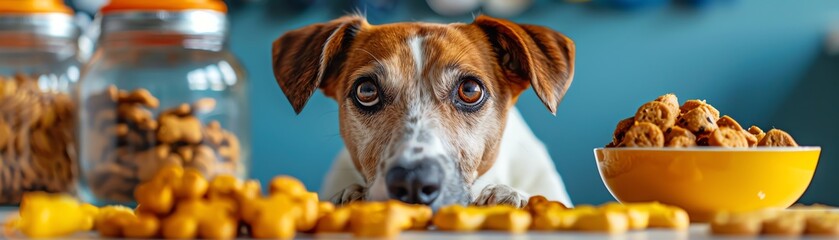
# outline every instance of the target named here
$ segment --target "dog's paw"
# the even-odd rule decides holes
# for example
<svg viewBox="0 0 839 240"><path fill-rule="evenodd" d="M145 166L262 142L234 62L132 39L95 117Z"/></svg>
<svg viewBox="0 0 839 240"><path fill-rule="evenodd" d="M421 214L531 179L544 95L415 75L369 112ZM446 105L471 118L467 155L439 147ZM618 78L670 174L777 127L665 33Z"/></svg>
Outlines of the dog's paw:
<svg viewBox="0 0 839 240"><path fill-rule="evenodd" d="M335 204L340 206L346 204L356 201L364 199L366 188L358 184L354 184L349 186L331 198L331 201Z"/></svg>
<svg viewBox="0 0 839 240"><path fill-rule="evenodd" d="M519 208L521 208L527 205L528 196L508 186L504 185L490 184L483 189L473 204L474 205L482 206L503 205L510 205Z"/></svg>

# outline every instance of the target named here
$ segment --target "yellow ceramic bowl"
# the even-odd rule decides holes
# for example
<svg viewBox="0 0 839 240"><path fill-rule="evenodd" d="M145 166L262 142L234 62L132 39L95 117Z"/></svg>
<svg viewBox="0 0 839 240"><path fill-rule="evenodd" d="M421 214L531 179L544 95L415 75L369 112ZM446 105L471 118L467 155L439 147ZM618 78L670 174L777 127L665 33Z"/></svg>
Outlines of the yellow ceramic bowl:
<svg viewBox="0 0 839 240"><path fill-rule="evenodd" d="M621 202L641 202L656 201L681 207L687 211L693 221L707 221L713 212L725 210L732 211L747 211L770 207L785 208L795 203L808 187L816 168L821 149L817 147L780 147L735 149L731 148L702 147L698 148L598 148L594 150L601 178L613 196Z"/></svg>

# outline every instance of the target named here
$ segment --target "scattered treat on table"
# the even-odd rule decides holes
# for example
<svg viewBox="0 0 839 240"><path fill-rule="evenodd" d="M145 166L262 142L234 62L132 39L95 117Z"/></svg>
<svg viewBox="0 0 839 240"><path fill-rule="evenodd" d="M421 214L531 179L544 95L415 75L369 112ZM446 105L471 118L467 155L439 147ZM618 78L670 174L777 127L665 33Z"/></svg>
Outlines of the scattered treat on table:
<svg viewBox="0 0 839 240"><path fill-rule="evenodd" d="M160 106L160 101L146 89L138 89L131 91L121 90L111 86L100 94L92 96L87 103L95 116L89 133L91 140L100 144L86 144L91 168L85 171L85 177L93 192L98 198L116 202L129 202L136 185L151 179L158 170L167 166L179 166L196 169L208 176L219 174L236 174L242 166L240 162L240 144L236 135L222 127L218 121L211 121L203 125L198 117L199 114L209 112L215 107L215 100L208 98L198 100L190 104L185 103L162 111L156 116L151 112Z"/></svg>
<svg viewBox="0 0 839 240"><path fill-rule="evenodd" d="M18 216L13 216L5 227L9 229L17 230L29 237L34 238L46 238L67 236L79 232L91 230L94 226L94 220L99 211L99 209L92 205L81 203L71 196L64 194L54 194L43 192L26 192L22 198Z"/></svg>
<svg viewBox="0 0 839 240"><path fill-rule="evenodd" d="M642 203L630 204L642 209L646 209L649 213L648 228L687 229L690 223L689 216L686 211L678 207L653 202L651 203Z"/></svg>
<svg viewBox="0 0 839 240"><path fill-rule="evenodd" d="M762 147L799 146L788 133L777 129L773 129L765 133L759 127L753 126L746 130L738 122L728 115L720 116L720 111L703 100L688 100L679 106L677 97L673 94L665 94L639 107L634 116L620 121L614 130L612 141L605 147L675 147L679 148L699 146L711 146L735 148Z"/></svg>
<svg viewBox="0 0 839 240"><path fill-rule="evenodd" d="M809 206L797 205L785 210L781 209L768 209L746 212L719 212L715 215L710 224L710 230L712 234L721 235L757 235L762 234L789 237L798 237L803 235L826 236L839 236L839 213L829 210L830 208L823 205L815 205Z"/></svg>
<svg viewBox="0 0 839 240"><path fill-rule="evenodd" d="M765 218L762 224L762 234L773 235L796 236L800 235L805 231L806 223L805 214L794 212L782 212L773 216Z"/></svg>
<svg viewBox="0 0 839 240"><path fill-rule="evenodd" d="M540 200L535 204L528 203L528 209L541 209L537 212L531 212L532 222L530 229L541 231L589 231L613 233L621 233L631 230L642 230L650 228L664 228L680 230L686 229L690 222L687 214L682 208L655 203L630 203L626 204L616 203L607 203L598 207L582 205L570 209L556 206L547 206L538 208L538 205L545 205L546 202Z"/></svg>
<svg viewBox="0 0 839 240"><path fill-rule="evenodd" d="M454 205L442 207L435 215L429 206L409 204L393 200L382 202L354 202L339 206L319 201L317 193L309 192L299 180L286 176L275 177L268 185L268 194L263 196L259 182L252 180L242 180L230 175L218 175L208 180L199 170L174 166L166 166L157 171L151 179L137 186L134 193L139 205L133 209L116 205L99 208L81 203L68 195L38 192L25 194L19 216L8 223L7 227L31 237L66 237L78 232L94 230L102 237L110 238L225 239L240 237L287 239L295 237L297 233L349 233L356 237L395 237L405 230L426 230L430 227L443 231L469 232L482 230L515 233L522 233L529 230L550 231L579 231L615 233L652 228L684 229L689 221L686 212L678 208L657 203L605 204L599 207L583 205L568 209L564 204L538 196L531 197L523 209L505 205L489 206L470 206Z"/></svg>
<svg viewBox="0 0 839 240"><path fill-rule="evenodd" d="M66 93L44 90L39 87L37 77L18 73L14 76L0 76L0 204L18 204L23 194L30 191L44 191L54 193L75 193L74 182L77 175L75 136L76 106L71 97Z"/></svg>
<svg viewBox="0 0 839 240"><path fill-rule="evenodd" d="M627 216L628 224L628 230L643 230L649 228L649 223L650 213L649 209L644 209L641 205L633 204L608 203L601 206L604 210L620 212Z"/></svg>
<svg viewBox="0 0 839 240"><path fill-rule="evenodd" d="M716 234L733 235L756 235L760 233L764 216L759 212L744 212L740 213L736 212L722 212L716 214L711 221L710 224L711 231Z"/></svg>
<svg viewBox="0 0 839 240"><path fill-rule="evenodd" d="M523 233L528 229L532 221L531 216L527 211L510 206L505 205L487 206L489 207L469 206L454 205L442 208L433 216L433 223L439 230L448 231L452 231L469 232L481 230L487 230L504 231L512 233Z"/></svg>

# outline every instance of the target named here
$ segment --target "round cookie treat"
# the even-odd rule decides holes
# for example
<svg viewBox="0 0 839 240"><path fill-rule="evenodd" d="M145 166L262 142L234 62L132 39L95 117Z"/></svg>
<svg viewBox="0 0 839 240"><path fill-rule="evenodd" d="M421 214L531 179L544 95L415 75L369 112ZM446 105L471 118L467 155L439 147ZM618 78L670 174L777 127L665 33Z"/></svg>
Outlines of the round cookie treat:
<svg viewBox="0 0 839 240"><path fill-rule="evenodd" d="M727 127L721 127L716 130L709 136L708 143L711 146L734 147L749 147L748 142L742 131L738 131L734 129Z"/></svg>
<svg viewBox="0 0 839 240"><path fill-rule="evenodd" d="M680 108L678 99L676 95L671 93L670 93L657 97L655 100L656 101L662 102L669 105L676 112L680 112L679 108Z"/></svg>
<svg viewBox="0 0 839 240"><path fill-rule="evenodd" d="M686 129L698 135L705 133L710 133L717 129L718 127L716 123L718 119L706 108L702 107L698 107L691 110L681 116L677 121L676 125Z"/></svg>
<svg viewBox="0 0 839 240"><path fill-rule="evenodd" d="M794 147L798 145L794 139L787 133L779 129L770 129L760 141L757 145L760 146L775 146L779 147L784 146Z"/></svg>
<svg viewBox="0 0 839 240"><path fill-rule="evenodd" d="M665 145L669 147L689 147L696 146L696 142L697 138L693 133L688 130L678 126L674 126L667 131L665 135Z"/></svg>
<svg viewBox="0 0 839 240"><path fill-rule="evenodd" d="M729 116L728 115L724 115L716 121L716 124L720 127L728 127L739 131L743 130L742 126L735 120Z"/></svg>
<svg viewBox="0 0 839 240"><path fill-rule="evenodd" d="M673 108L669 105L663 102L655 101L654 101L643 104L637 111L634 118L636 122L648 122L656 125L661 129L668 129L675 125L679 112L675 111L675 108Z"/></svg>
<svg viewBox="0 0 839 240"><path fill-rule="evenodd" d="M698 108L702 108L706 109L709 113L716 117L713 118L717 120L720 116L720 112L715 108L709 104L705 103L707 102L703 100L699 100L693 99L695 100L689 100L684 103L680 108L681 113L684 114L690 111L691 110Z"/></svg>
<svg viewBox="0 0 839 240"><path fill-rule="evenodd" d="M663 147L664 143L664 138L663 133L659 127L651 123L647 122L638 122L627 131L622 141L622 145L626 147Z"/></svg>
<svg viewBox="0 0 839 240"><path fill-rule="evenodd" d="M630 117L625 119L624 119L619 122L616 127L613 134L613 139L612 143L609 144L608 147L615 147L620 146L626 132L633 126L635 122L634 117Z"/></svg>

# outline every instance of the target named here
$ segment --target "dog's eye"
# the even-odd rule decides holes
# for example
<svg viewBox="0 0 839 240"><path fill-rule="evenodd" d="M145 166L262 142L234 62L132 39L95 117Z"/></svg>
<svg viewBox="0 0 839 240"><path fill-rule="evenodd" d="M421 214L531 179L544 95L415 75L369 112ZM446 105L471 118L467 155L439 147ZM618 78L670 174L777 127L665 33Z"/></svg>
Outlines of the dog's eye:
<svg viewBox="0 0 839 240"><path fill-rule="evenodd" d="M357 84L355 95L358 102L360 104L368 107L376 105L379 101L379 91L378 87L371 79L365 79Z"/></svg>
<svg viewBox="0 0 839 240"><path fill-rule="evenodd" d="M459 85L457 89L457 95L461 102L466 105L474 105L478 103L482 99L483 95L483 89L481 85L475 79L467 78L462 81Z"/></svg>
<svg viewBox="0 0 839 240"><path fill-rule="evenodd" d="M459 80L456 86L451 93L451 98L454 106L459 110L468 113L478 111L482 107L489 97L487 90L481 81L475 77L464 77Z"/></svg>

